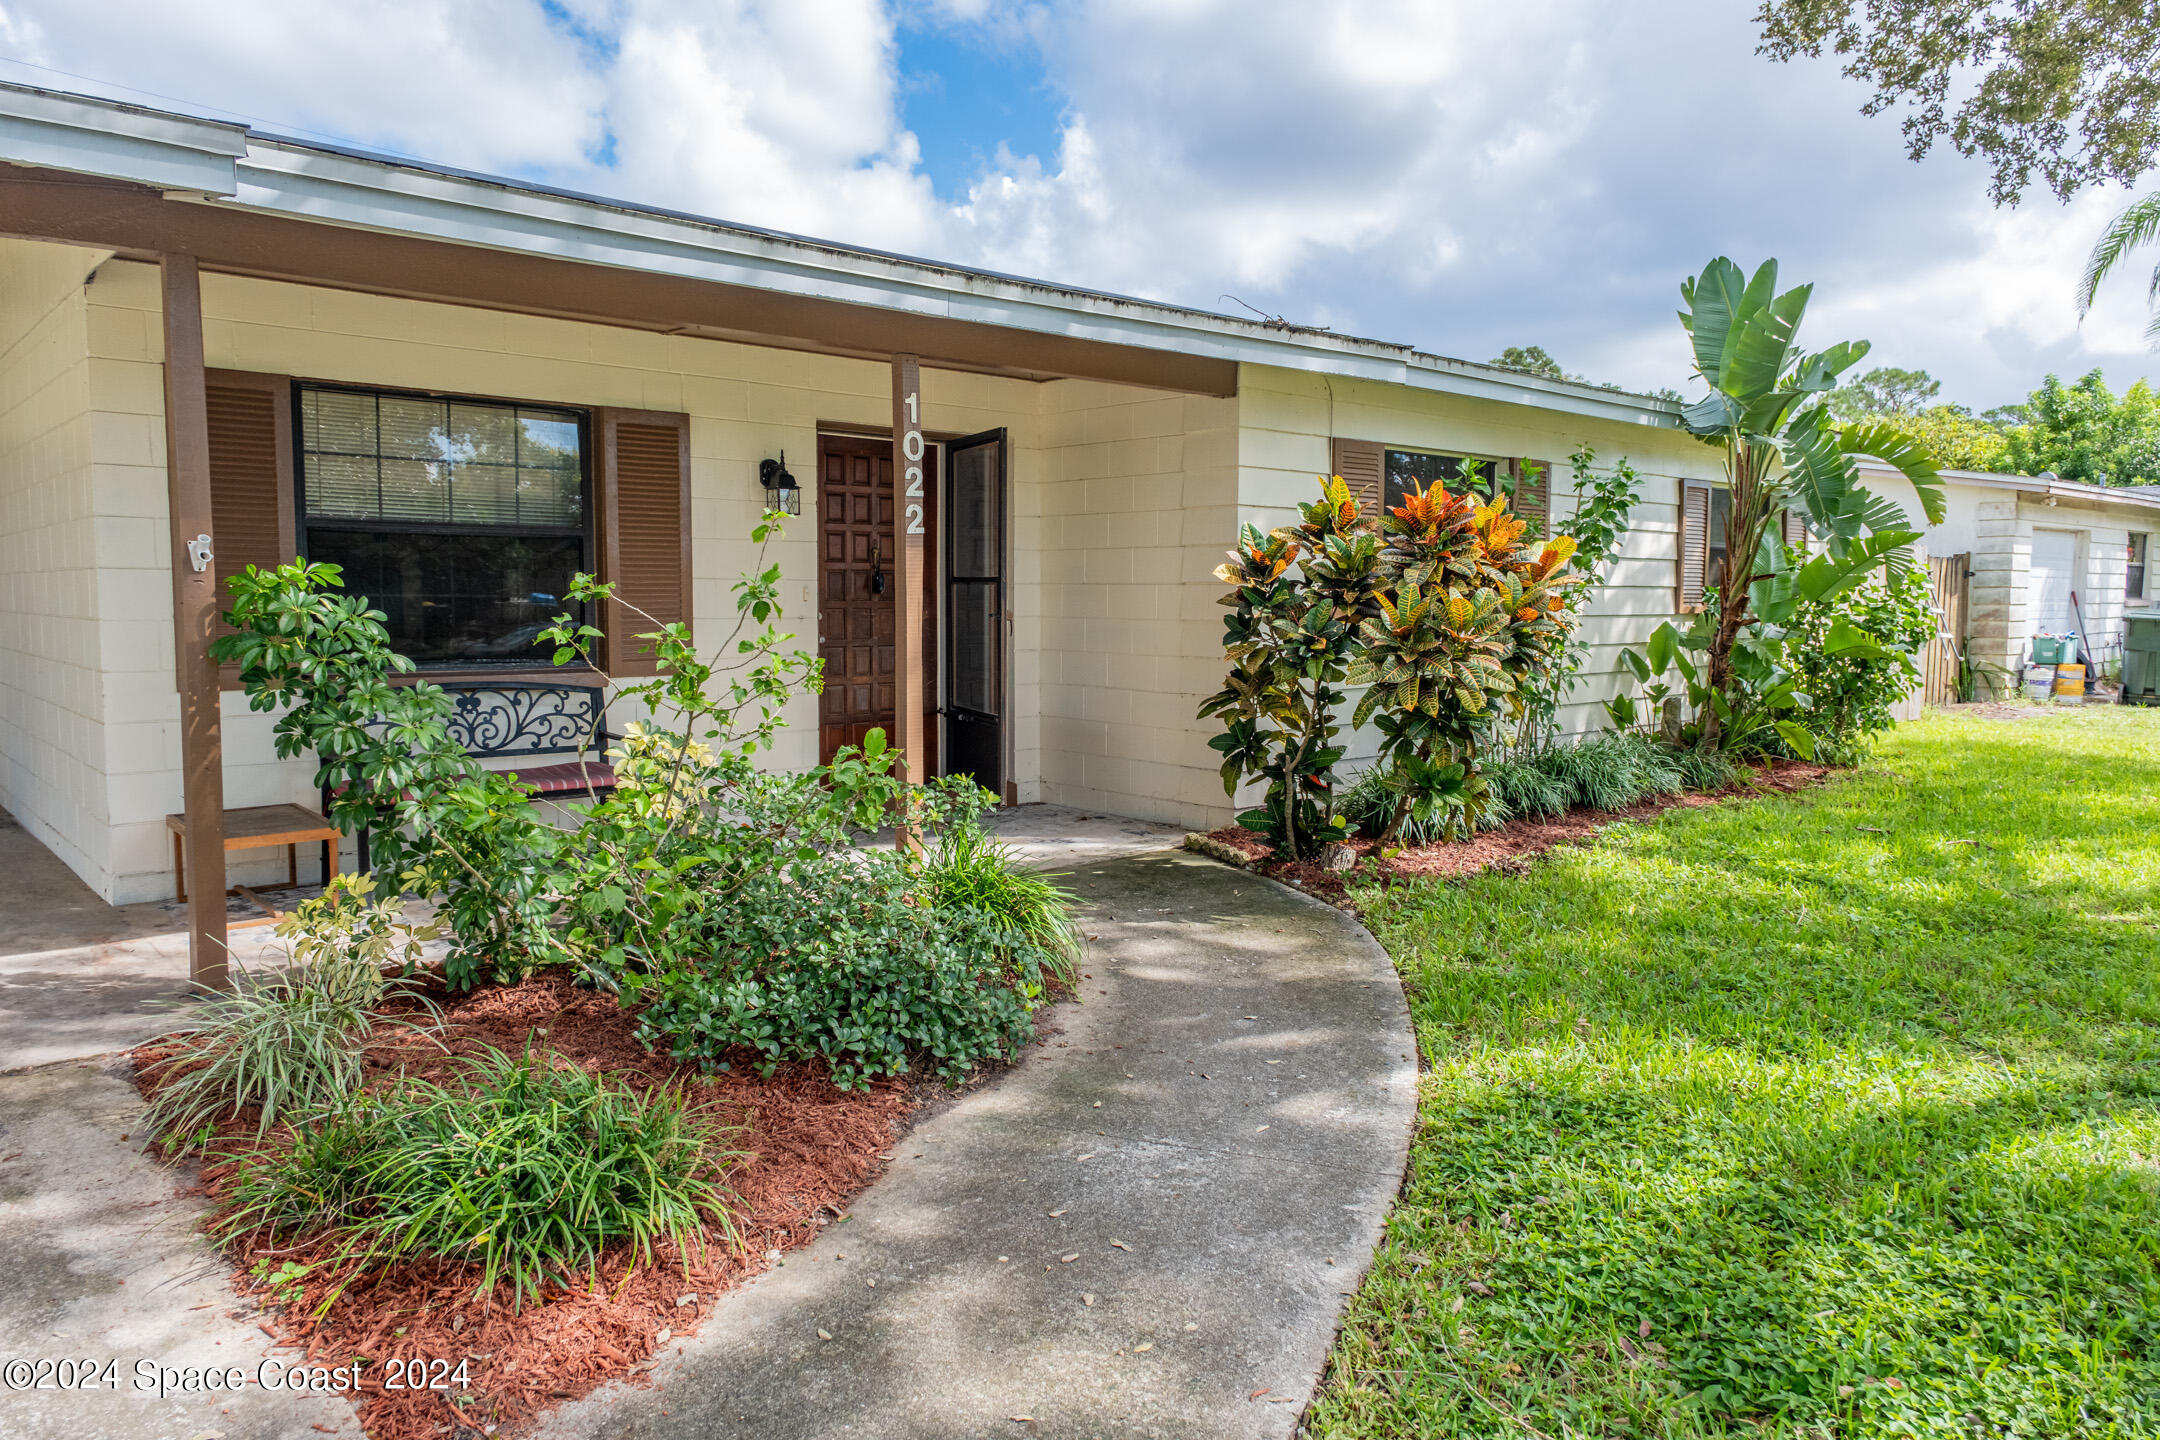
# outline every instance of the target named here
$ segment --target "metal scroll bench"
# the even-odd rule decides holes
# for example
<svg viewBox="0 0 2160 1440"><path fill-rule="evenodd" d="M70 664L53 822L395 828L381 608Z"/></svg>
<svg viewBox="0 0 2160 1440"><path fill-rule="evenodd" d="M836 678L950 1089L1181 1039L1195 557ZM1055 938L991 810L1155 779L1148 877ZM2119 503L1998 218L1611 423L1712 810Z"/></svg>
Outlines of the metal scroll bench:
<svg viewBox="0 0 2160 1440"><path fill-rule="evenodd" d="M603 757L610 734L604 729L606 696L601 686L504 680L449 682L440 687L454 699L446 725L449 735L477 761L517 756L575 755L582 747L588 757L510 769L521 786L544 799L595 798L616 788L615 770ZM357 832L358 866L363 873L370 868L368 826ZM324 814L328 814L332 793L327 786L323 792Z"/></svg>

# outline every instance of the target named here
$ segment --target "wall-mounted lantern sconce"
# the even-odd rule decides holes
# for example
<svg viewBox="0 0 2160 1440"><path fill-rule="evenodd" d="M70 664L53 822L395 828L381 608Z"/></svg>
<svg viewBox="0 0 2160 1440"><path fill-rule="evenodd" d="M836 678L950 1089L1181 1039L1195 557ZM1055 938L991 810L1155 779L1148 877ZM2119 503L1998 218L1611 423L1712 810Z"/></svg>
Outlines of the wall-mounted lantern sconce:
<svg viewBox="0 0 2160 1440"><path fill-rule="evenodd" d="M767 494L767 509L795 516L802 514L802 492L796 480L786 469L784 449L778 459L767 459L760 462L759 479Z"/></svg>

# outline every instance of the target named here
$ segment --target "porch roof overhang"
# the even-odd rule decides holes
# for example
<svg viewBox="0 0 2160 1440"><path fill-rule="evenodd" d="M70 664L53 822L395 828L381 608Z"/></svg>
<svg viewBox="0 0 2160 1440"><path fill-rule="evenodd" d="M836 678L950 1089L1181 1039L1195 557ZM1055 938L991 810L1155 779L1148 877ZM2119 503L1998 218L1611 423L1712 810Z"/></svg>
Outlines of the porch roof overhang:
<svg viewBox="0 0 2160 1440"><path fill-rule="evenodd" d="M0 84L0 230L135 255L193 253L204 269L868 358L914 353L927 365L1035 378L1089 377L1206 394L1235 394L1240 365L1272 366L1662 428L1677 424L1677 407L1658 399L1443 357L1403 345L1230 316L953 266L258 132L248 127L35 88Z"/></svg>

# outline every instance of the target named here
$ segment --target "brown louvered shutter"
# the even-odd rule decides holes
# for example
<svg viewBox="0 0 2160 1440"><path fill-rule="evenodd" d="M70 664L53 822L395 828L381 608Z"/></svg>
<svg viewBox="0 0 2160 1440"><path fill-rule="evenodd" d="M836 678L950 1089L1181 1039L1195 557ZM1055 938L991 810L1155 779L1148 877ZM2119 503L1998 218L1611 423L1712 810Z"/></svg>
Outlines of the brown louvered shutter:
<svg viewBox="0 0 2160 1440"><path fill-rule="evenodd" d="M643 677L657 673L651 643L631 638L660 624L690 619L689 443L687 415L606 408L595 413L599 458L596 470L602 553L602 579L615 582L618 601L599 622L607 637L607 669L617 677ZM645 612L648 621L625 607Z"/></svg>
<svg viewBox="0 0 2160 1440"><path fill-rule="evenodd" d="M1534 459L1518 458L1508 462L1514 478L1512 509L1527 525L1526 536L1542 536L1550 534L1550 466Z"/></svg>
<svg viewBox="0 0 2160 1440"><path fill-rule="evenodd" d="M1377 525L1384 502L1385 447L1380 442L1337 438L1331 441L1331 473L1343 479L1359 503L1361 518Z"/></svg>
<svg viewBox="0 0 2160 1440"><path fill-rule="evenodd" d="M1781 511L1781 539L1783 544L1789 547L1802 547L1807 537L1806 524L1798 511L1789 507Z"/></svg>
<svg viewBox="0 0 2160 1440"><path fill-rule="evenodd" d="M1683 612L1701 610L1706 580L1712 485L1706 481L1682 479L1680 496L1677 565L1676 608Z"/></svg>
<svg viewBox="0 0 2160 1440"><path fill-rule="evenodd" d="M250 565L268 569L293 558L297 550L292 435L291 383L288 377L213 370L206 372L205 408L208 428L213 532L213 564L221 605L229 603L228 580ZM239 666L220 666L221 688L240 689ZM230 627L219 623L216 634L231 634Z"/></svg>

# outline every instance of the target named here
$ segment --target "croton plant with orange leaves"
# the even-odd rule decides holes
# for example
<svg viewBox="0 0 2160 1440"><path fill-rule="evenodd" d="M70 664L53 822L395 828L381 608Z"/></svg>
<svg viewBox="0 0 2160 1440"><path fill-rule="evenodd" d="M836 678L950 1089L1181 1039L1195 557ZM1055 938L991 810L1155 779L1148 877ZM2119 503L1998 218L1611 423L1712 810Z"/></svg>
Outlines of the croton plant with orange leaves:
<svg viewBox="0 0 2160 1440"><path fill-rule="evenodd" d="M1302 523L1264 534L1248 524L1230 563L1215 573L1231 587L1225 647L1232 668L1225 685L1199 712L1225 717L1227 733L1214 739L1228 793L1250 778L1268 782L1263 805L1240 816L1241 824L1270 833L1290 859L1347 834L1347 821L1335 814L1336 766L1344 754L1335 717L1348 686L1366 685L1352 724L1376 723L1400 798L1382 839L1391 841L1413 812L1429 830L1450 820L1468 834L1485 805L1475 757L1504 715L1520 711L1522 682L1555 666L1575 620L1565 592L1585 578L1569 569L1575 542L1563 536L1532 544L1503 493L1490 500L1437 487L1412 493L1373 524L1341 477L1321 477L1321 499L1301 508Z"/></svg>
<svg viewBox="0 0 2160 1440"><path fill-rule="evenodd" d="M1367 686L1352 723L1376 722L1399 797L1383 838L1391 840L1414 811L1426 828L1472 833L1487 801L1485 787L1477 772L1476 756L1502 718L1520 714L1525 681L1542 676L1557 664L1576 618L1565 593L1586 578L1570 569L1576 542L1565 535L1534 543L1503 493L1488 501L1438 487L1410 494L1381 518L1383 591L1377 600L1381 613L1360 626L1360 655L1346 670L1346 684Z"/></svg>

